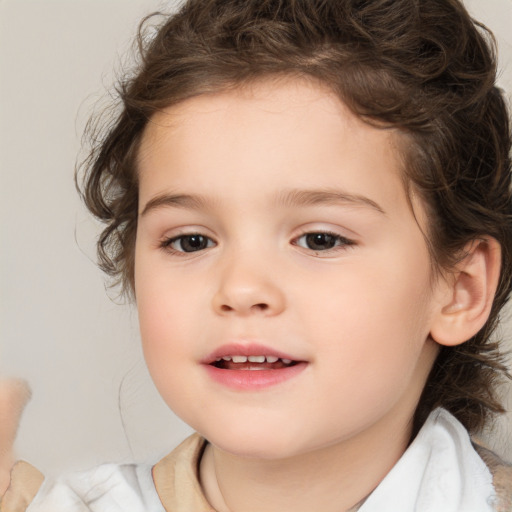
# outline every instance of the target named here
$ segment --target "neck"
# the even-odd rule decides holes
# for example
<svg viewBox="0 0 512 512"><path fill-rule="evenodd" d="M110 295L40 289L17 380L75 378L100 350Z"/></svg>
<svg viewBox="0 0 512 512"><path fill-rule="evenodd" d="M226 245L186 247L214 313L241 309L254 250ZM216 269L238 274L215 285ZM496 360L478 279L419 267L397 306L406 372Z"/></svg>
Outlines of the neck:
<svg viewBox="0 0 512 512"><path fill-rule="evenodd" d="M285 510L300 512L319 510L323 512L354 512L397 462L405 450L410 440L411 426L408 417L395 414L360 434L344 441L285 459L273 460L240 457L222 450L212 445L208 445L200 464L200 478L207 499L218 512L275 512Z"/></svg>

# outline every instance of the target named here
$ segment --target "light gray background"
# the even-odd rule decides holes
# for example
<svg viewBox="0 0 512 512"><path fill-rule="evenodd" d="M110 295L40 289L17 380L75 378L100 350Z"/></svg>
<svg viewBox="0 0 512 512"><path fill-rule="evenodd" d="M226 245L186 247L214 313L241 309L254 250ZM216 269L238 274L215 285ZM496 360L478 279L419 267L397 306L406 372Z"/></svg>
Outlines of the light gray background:
<svg viewBox="0 0 512 512"><path fill-rule="evenodd" d="M150 0L0 0L0 375L26 377L33 390L33 398L25 412L17 443L18 454L49 474L108 461L151 460L167 452L191 431L165 407L146 373L140 350L135 310L115 304L107 297L100 271L94 266L94 240L98 228L78 201L73 182L73 171L84 123L113 81L113 71L125 59L141 16L160 8L171 10L176 3ZM501 86L512 92L512 0L467 0L468 8L494 31L499 41L501 56ZM500 451L512 459L511 414L500 422L494 441ZM512 389L505 390L511 403ZM505 330L512 332L510 319Z"/></svg>

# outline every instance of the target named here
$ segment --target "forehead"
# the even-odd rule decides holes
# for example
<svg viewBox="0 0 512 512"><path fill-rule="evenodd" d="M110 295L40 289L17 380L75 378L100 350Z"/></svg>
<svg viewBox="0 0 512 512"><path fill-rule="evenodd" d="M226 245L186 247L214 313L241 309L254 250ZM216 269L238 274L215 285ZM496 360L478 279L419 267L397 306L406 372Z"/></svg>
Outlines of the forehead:
<svg viewBox="0 0 512 512"><path fill-rule="evenodd" d="M311 81L292 79L262 81L220 93L197 96L161 111L152 117L144 133L138 157L141 204L167 189L188 189L192 186L199 193L214 194L220 202L259 193L276 192L279 187L324 188L339 186L353 194L386 195L389 203L403 202L405 193L402 178L403 164L397 141L401 138L395 130L377 128L364 122L352 113L328 87ZM267 188L261 186L262 181L267 184Z"/></svg>
<svg viewBox="0 0 512 512"><path fill-rule="evenodd" d="M197 130L197 122L206 128L212 123L224 122L238 125L240 135L247 136L242 130L251 126L256 130L250 135L255 135L256 131L267 132L275 127L283 129L288 120L288 131L297 136L303 135L313 142L330 135L329 139L339 136L337 128L342 124L353 132L354 137L379 139L391 145L399 135L395 129L377 129L356 116L327 85L312 79L302 79L287 77L277 77L251 82L218 92L198 95L157 112L151 118L144 132L143 143L152 138L171 130L184 133L187 128L194 130L199 138L203 130ZM226 135L219 131L218 138ZM325 129L315 130L319 125ZM306 131L306 124L312 127Z"/></svg>

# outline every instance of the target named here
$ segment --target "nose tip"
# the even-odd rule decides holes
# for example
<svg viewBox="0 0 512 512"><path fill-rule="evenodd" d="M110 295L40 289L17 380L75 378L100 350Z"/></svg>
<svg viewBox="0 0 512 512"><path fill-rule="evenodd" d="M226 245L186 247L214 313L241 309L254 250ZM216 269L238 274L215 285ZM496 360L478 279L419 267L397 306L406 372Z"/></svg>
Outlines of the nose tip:
<svg viewBox="0 0 512 512"><path fill-rule="evenodd" d="M219 277L219 286L213 298L213 306L217 313L223 315L254 315L261 314L269 316L279 314L285 308L285 299L281 288L264 272L250 272L246 269L236 269L232 267Z"/></svg>

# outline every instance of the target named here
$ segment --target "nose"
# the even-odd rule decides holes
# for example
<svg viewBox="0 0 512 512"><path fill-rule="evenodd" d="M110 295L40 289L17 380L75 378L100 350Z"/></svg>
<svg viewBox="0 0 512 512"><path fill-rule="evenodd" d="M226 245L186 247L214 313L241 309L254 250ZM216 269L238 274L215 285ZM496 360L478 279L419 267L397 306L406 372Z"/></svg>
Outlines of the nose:
<svg viewBox="0 0 512 512"><path fill-rule="evenodd" d="M259 262L251 261L232 260L227 262L219 277L219 284L213 298L213 308L219 315L232 315L247 316L257 314L261 314L265 316L274 316L280 314L285 308L285 297L283 291L274 278L269 265L261 260Z"/></svg>

